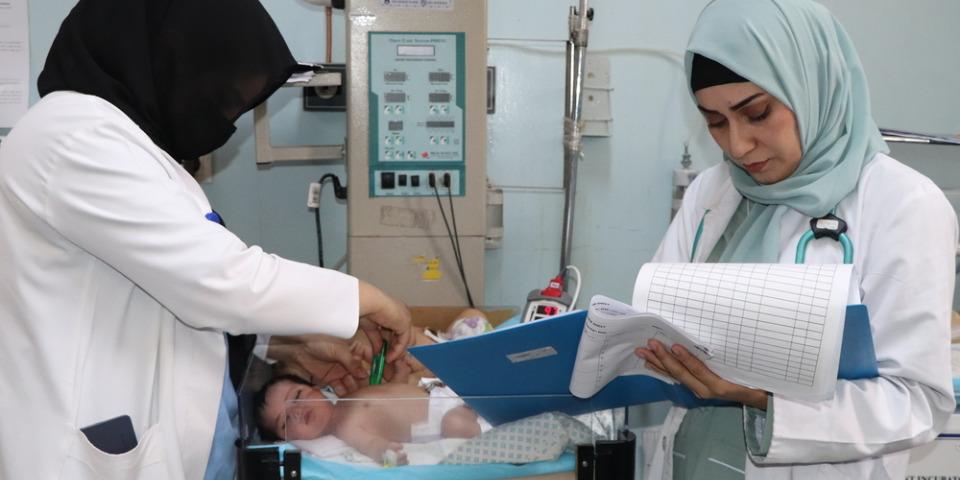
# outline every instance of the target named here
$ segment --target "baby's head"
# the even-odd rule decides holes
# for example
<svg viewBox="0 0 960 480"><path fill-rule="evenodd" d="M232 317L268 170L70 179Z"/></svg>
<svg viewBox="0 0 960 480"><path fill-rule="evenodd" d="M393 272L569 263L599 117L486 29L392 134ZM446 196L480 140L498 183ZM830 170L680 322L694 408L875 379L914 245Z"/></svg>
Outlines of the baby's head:
<svg viewBox="0 0 960 480"><path fill-rule="evenodd" d="M261 435L264 440L289 440L314 439L328 433L334 407L321 390L303 378L293 375L280 375L267 382L256 395L255 402L257 421Z"/></svg>

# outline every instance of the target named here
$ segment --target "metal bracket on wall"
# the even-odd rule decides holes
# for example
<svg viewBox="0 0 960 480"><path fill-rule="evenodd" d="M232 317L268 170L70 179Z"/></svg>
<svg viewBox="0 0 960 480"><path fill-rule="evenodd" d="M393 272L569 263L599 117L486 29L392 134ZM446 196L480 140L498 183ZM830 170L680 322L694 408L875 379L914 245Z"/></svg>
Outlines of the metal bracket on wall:
<svg viewBox="0 0 960 480"><path fill-rule="evenodd" d="M487 72L487 114L494 114L496 110L496 66L487 66L486 74Z"/></svg>
<svg viewBox="0 0 960 480"><path fill-rule="evenodd" d="M491 185L488 177L487 181L486 200L486 229L484 245L487 250L500 248L502 244L504 229L503 214L504 200L503 189Z"/></svg>
<svg viewBox="0 0 960 480"><path fill-rule="evenodd" d="M269 165L280 162L318 161L342 160L346 155L346 148L344 144L334 145L304 146L273 146L270 139L268 110L266 101L254 108L254 119L256 154L256 164L261 165ZM336 72L321 72L316 74L308 82L288 82L283 87L320 87L339 86L341 82L341 75Z"/></svg>
<svg viewBox="0 0 960 480"><path fill-rule="evenodd" d="M937 145L947 145L960 146L960 132L955 136L936 135L898 130L879 128L885 142L893 142Z"/></svg>

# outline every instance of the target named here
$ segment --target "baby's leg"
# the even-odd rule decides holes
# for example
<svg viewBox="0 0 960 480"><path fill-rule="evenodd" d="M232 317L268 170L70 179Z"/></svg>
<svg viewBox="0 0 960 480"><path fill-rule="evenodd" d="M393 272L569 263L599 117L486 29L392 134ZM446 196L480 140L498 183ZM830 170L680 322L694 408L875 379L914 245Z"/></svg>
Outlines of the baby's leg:
<svg viewBox="0 0 960 480"><path fill-rule="evenodd" d="M445 438L471 438L475 437L481 433L481 428L479 423L477 414L470 408L464 405L450 409L443 417L441 423L441 436Z"/></svg>

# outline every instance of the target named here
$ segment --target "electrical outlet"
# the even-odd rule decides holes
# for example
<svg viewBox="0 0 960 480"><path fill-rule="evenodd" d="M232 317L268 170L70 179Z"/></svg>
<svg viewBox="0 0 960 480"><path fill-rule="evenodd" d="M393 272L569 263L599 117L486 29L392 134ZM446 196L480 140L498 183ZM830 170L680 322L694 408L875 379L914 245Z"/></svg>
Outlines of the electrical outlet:
<svg viewBox="0 0 960 480"><path fill-rule="evenodd" d="M316 182L312 182L309 186L307 200L307 204L308 208L319 208L319 203L321 187L320 183Z"/></svg>

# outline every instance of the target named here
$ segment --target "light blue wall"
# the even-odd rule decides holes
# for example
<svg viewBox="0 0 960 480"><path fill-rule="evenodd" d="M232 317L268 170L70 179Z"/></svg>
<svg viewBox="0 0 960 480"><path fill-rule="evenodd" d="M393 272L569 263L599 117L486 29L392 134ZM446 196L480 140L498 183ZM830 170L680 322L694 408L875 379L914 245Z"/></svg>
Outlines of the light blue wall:
<svg viewBox="0 0 960 480"><path fill-rule="evenodd" d="M611 73L612 137L584 139L584 159L579 166L578 187L572 258L584 274L583 300L598 292L628 300L638 266L652 256L667 225L669 215L671 170L679 164L683 143L701 130L686 93L679 57L626 52L612 53L612 49L659 48L679 55L698 12L705 2L639 2L625 0L593 2L596 13L592 26L588 54L609 56ZM493 0L489 4L490 64L498 66L498 112L489 118L488 175L494 185L506 185L504 197L504 249L488 252L488 302L520 305L527 291L540 285L558 269L563 201L562 187L562 127L564 76L564 41L567 36L567 4L562 2ZM705 155L717 153L702 134L694 138L695 162L706 166Z"/></svg>
<svg viewBox="0 0 960 480"><path fill-rule="evenodd" d="M635 49L659 49L679 54L705 0L662 1L630 0L593 0L596 16L591 28L589 54L610 57L613 125L611 138L587 138L580 170L573 258L586 277L582 299L599 292L628 300L636 270L652 255L669 220L671 171L678 166L683 142L690 141L696 168L712 165L718 156L687 96L679 60L670 54L643 53ZM489 0L489 64L498 66L497 113L489 116L488 177L505 190L503 247L487 253L487 304L522 305L527 291L542 284L558 267L561 221L563 48L570 0ZM960 16L960 2L949 0L823 0L845 24L859 49L870 81L878 123L884 126L944 133L960 132L960 93L955 86L960 72L955 50L960 41L955 22ZM257 169L253 156L252 114L239 119L237 134L215 154L215 180L204 187L214 206L223 213L231 229L248 242L284 256L312 263L317 262L313 215L305 206L307 184L328 171L343 175L343 165L310 164ZM270 100L274 145L342 143L345 133L344 114L301 112L297 90L283 90ZM298 59L323 61L323 10L300 0L264 0ZM954 205L960 207L960 148L898 147L893 152L950 189ZM34 84L56 29L74 2L66 0L30 0L31 65ZM331 191L324 191L323 203L325 257L329 265L344 255L346 229L345 205L334 202ZM344 14L334 13L334 61L344 61Z"/></svg>

